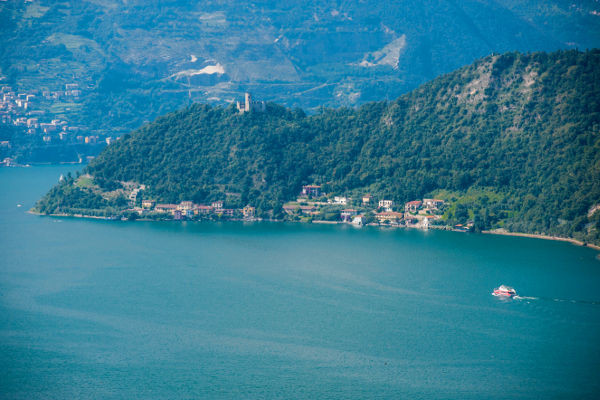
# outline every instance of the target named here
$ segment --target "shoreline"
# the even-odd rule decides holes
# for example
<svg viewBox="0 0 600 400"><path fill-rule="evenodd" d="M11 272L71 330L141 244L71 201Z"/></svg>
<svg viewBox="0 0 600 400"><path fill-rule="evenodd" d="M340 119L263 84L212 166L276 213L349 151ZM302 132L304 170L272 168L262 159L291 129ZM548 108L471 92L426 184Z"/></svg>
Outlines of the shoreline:
<svg viewBox="0 0 600 400"><path fill-rule="evenodd" d="M580 247L586 247L600 252L600 246L595 244L587 243L581 241L573 238L568 238L556 236L538 234L534 234L518 232L513 232L494 230L488 230L479 232L482 234L506 236L522 237L546 240L567 242ZM27 213L39 216L64 217L73 218L84 218L100 220L115 221L121 221L122 220L108 217L94 216L79 214L45 214L33 211L28 209ZM369 226L375 226L379 228L394 228L417 229L422 229L422 228L391 225L373 225L369 224ZM309 222L315 224L324 224L331 225L342 224L340 221L325 221L317 220ZM129 222L140 221L158 221L156 220L143 218L139 218ZM308 223L301 221L291 221L269 220L275 222L285 222ZM431 227L428 229L439 230L450 230L442 227ZM242 219L234 219L231 221L247 221ZM159 220L162 221L171 221L169 220ZM192 221L195 222L204 222L202 221Z"/></svg>
<svg viewBox="0 0 600 400"><path fill-rule="evenodd" d="M529 238L557 241L567 242L577 246L583 247L587 247L595 250L600 251L600 246L589 243L583 242L579 240L572 238L568 238L557 236L516 232L498 231L489 230L487 231L481 231L482 234L486 234L506 236L524 237Z"/></svg>

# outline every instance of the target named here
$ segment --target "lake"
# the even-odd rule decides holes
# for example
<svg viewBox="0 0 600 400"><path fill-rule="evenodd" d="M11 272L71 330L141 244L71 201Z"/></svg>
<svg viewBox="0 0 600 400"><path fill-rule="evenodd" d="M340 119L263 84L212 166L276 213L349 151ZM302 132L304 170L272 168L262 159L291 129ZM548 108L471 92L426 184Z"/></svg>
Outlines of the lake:
<svg viewBox="0 0 600 400"><path fill-rule="evenodd" d="M566 243L523 238L436 231L366 228L335 225L260 223L129 222L47 217L25 213L66 171L75 171L79 166L48 166L27 168L0 168L0 398L124 398L316 398L507 399L598 398L600 394L600 262L595 251ZM492 289L502 284L514 286L522 298L505 300L491 296Z"/></svg>

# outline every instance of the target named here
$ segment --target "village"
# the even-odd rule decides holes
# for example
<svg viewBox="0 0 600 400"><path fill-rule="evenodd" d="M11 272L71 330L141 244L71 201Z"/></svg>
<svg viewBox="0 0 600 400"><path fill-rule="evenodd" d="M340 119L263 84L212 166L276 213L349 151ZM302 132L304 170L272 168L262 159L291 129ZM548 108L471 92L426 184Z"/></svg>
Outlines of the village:
<svg viewBox="0 0 600 400"><path fill-rule="evenodd" d="M443 217L446 204L445 200L425 198L398 204L389 199L376 199L368 193L356 199L343 196L329 196L321 191L321 185L304 185L297 199L283 204L284 220L303 222L350 224L356 226L383 226L427 229L431 228L448 229L464 232L470 231L473 223L461 224L450 227L446 226ZM208 204L196 204L191 201L182 201L177 204L162 204L150 199L139 199L138 194L146 189L143 184L131 190L129 197L130 205L138 205L126 211L136 214L134 218L186 220L211 219L225 219L251 221L262 220L255 207L248 205L242 208L226 208L222 200L212 202Z"/></svg>
<svg viewBox="0 0 600 400"><path fill-rule="evenodd" d="M37 90L22 92L15 91L11 86L0 86L0 124L11 125L22 128L25 135L40 136L44 143L48 144L67 143L86 145L95 145L102 142L109 144L116 139L112 137L101 137L97 135L85 134L87 128L74 125L68 121L57 117L51 110L68 104L77 105L83 95L83 91L77 83L67 83L62 90L44 91ZM0 144L0 148L10 148L14 145L9 140L2 140ZM1 164L11 166L12 159L4 159ZM69 110L68 106L65 110Z"/></svg>

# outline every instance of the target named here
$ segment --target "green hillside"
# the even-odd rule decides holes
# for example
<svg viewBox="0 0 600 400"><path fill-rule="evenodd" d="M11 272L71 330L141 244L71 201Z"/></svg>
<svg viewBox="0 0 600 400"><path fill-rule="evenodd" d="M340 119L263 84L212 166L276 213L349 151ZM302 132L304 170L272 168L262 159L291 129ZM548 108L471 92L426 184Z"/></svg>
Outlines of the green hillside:
<svg viewBox="0 0 600 400"><path fill-rule="evenodd" d="M75 187L69 180L53 189L37 206L40 211L53 214L70 208L96 208L117 207L118 198L111 200L100 195L130 181L147 185L144 195L165 202L188 200L203 203L226 197L226 193L239 193L238 203L255 205L261 214L279 216L282 203L295 198L303 184L322 184L327 193L353 195L368 193L400 203L430 195L444 198L449 204L446 217L450 222L474 219L477 229L504 227L508 230L562 235L598 243L600 212L590 212L600 201L600 50L546 53L493 55L430 82L392 102L369 103L356 109L326 109L312 116L269 103L266 112L239 114L234 107L213 107L198 104L160 118L107 147L83 172L93 175L96 189ZM92 195L97 197L97 206L89 207ZM85 207L78 203L80 198L87 202Z"/></svg>

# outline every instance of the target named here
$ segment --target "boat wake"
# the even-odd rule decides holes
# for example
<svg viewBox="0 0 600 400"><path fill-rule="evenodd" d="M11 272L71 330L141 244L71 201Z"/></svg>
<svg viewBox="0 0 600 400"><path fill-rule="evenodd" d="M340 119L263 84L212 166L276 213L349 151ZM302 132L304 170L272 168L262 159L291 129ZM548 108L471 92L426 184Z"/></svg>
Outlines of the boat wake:
<svg viewBox="0 0 600 400"><path fill-rule="evenodd" d="M551 298L537 297L523 296L519 296L517 295L512 297L513 299L518 300L540 300L545 301L560 302L578 304L596 305L600 305L600 301L595 301L579 300L569 299Z"/></svg>
<svg viewBox="0 0 600 400"><path fill-rule="evenodd" d="M539 298L538 297L522 296L517 295L513 296L513 299L522 300L539 300Z"/></svg>

